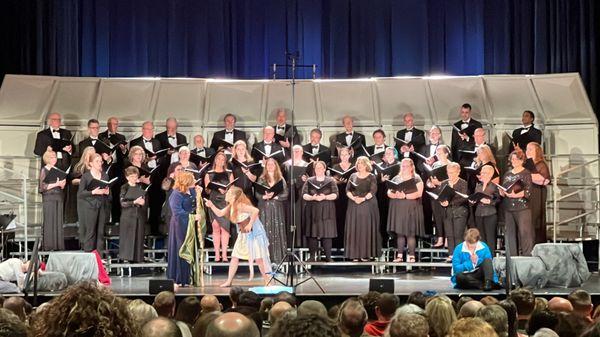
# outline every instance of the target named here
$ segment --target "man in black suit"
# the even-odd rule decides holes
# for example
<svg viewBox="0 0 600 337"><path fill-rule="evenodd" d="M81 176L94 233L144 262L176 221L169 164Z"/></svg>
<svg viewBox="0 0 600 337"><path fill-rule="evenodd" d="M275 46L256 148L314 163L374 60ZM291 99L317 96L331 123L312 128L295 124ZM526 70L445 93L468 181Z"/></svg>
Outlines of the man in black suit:
<svg viewBox="0 0 600 337"><path fill-rule="evenodd" d="M216 153L214 149L209 147L205 147L205 142L203 136L198 134L194 136L194 147L191 151L191 153L201 157L204 158L208 158L212 156ZM204 162L198 161L198 163L194 162L196 164L204 164Z"/></svg>
<svg viewBox="0 0 600 337"><path fill-rule="evenodd" d="M473 136L475 129L482 128L482 124L478 121L472 118L471 117L471 106L468 102L461 106L460 110L461 120L453 124L451 147L452 157L453 161L461 163L463 154L460 150L472 151L474 146L474 141Z"/></svg>
<svg viewBox="0 0 600 337"><path fill-rule="evenodd" d="M160 223L162 206L165 200L165 194L161 187L162 179L161 174L152 174L150 182L151 184L148 191L149 213L149 223L151 231L151 234L158 234ZM139 146L153 153L157 151L161 150L161 144L154 136L154 124L150 121L145 121L142 126L142 136L134 139L130 142L130 149L134 146ZM164 165L168 166L168 163L164 164L162 160L156 155L147 155L146 161L149 168L152 169L159 165Z"/></svg>
<svg viewBox="0 0 600 337"><path fill-rule="evenodd" d="M234 128L237 120L234 114L229 113L225 115L224 120L225 129L215 132L212 139L210 147L216 151L217 151L223 147L220 140L224 140L231 144L235 143L236 141L241 140L247 142L247 136L245 132Z"/></svg>
<svg viewBox="0 0 600 337"><path fill-rule="evenodd" d="M263 160L267 157L272 157L281 165L286 157L285 149L279 144L275 142L274 136L275 134L274 127L268 126L263 129L263 141L255 143L252 150L252 157L256 160Z"/></svg>
<svg viewBox="0 0 600 337"><path fill-rule="evenodd" d="M414 116L410 111L403 116L403 118L405 129L399 130L395 137L401 141L395 140L396 146L395 144L396 149L400 155L400 159L405 158L411 158L414 162L418 157L410 152L419 151L425 144L425 132L414 127ZM405 142L409 144L403 143Z"/></svg>
<svg viewBox="0 0 600 337"><path fill-rule="evenodd" d="M351 152L356 159L358 156L365 155L363 149L366 144L366 140L364 135L360 133L353 130L353 118L349 116L344 116L342 121L345 131L336 135L334 141L332 155L336 157L338 156L338 147L351 147Z"/></svg>
<svg viewBox="0 0 600 337"><path fill-rule="evenodd" d="M302 146L304 153L304 160L308 162L313 161L317 159L323 161L325 161L328 167L331 165L331 151L327 146L320 144L322 137L322 133L320 129L315 128L310 131L310 142ZM306 153L310 153L315 156L315 159L310 159L313 158Z"/></svg>
<svg viewBox="0 0 600 337"><path fill-rule="evenodd" d="M373 132L372 137L373 137L374 145L366 147L367 155L370 156L370 159L376 162L381 162L384 154L388 146L385 143L386 136L384 131L382 129L378 129Z"/></svg>
<svg viewBox="0 0 600 337"><path fill-rule="evenodd" d="M54 150L57 154L57 162L56 166L65 171L71 164L71 157L75 147L70 143L62 148L58 149L52 149L53 139L60 139L68 141L72 140L72 135L70 131L65 129L61 129L62 119L59 113L54 112L49 114L47 120L48 128L37 133L34 149L34 154L41 157L48 150Z"/></svg>
<svg viewBox="0 0 600 337"><path fill-rule="evenodd" d="M287 154L291 154L291 146L293 145L300 144L300 139L297 128L294 126L293 131L291 125L287 123L287 111L283 108L278 108L276 115L276 124L277 125L273 126L276 135L276 139L279 139L278 144L285 148Z"/></svg>
<svg viewBox="0 0 600 337"><path fill-rule="evenodd" d="M164 169L166 174L166 170L170 164L174 163L179 161L179 158L177 148L183 145L187 145L187 138L182 134L177 132L178 123L176 118L170 117L166 119L166 130L160 133L155 136L160 143L161 149L169 148L168 152L163 161L166 164L160 169Z"/></svg>
<svg viewBox="0 0 600 337"><path fill-rule="evenodd" d="M96 119L90 119L87 123L88 133L88 137L79 142L77 149L77 157L80 158L84 150L88 147L92 147L97 148L96 152L101 155L104 162L104 167L106 170L111 163L113 159L110 153L100 151L101 147L103 150L104 148L97 145L96 146L97 142L103 142L99 138L99 121Z"/></svg>
<svg viewBox="0 0 600 337"><path fill-rule="evenodd" d="M123 173L127 151L126 138L123 134L118 133L119 120L115 117L110 117L107 121L107 130L104 131L98 134L98 139L111 146L117 146L112 155L112 167L108 173L110 178L118 177L120 182L111 186L111 196L112 200L111 209L111 216L112 222L119 222L121 212L120 199L120 187L125 183L124 172Z"/></svg>
<svg viewBox="0 0 600 337"><path fill-rule="evenodd" d="M529 110L525 110L522 115L522 121L523 125L513 131L512 136L512 141L509 148L509 153L516 149L518 149L524 152L528 143L531 142L535 142L541 145L542 139L542 131L534 127L535 116L533 112Z"/></svg>

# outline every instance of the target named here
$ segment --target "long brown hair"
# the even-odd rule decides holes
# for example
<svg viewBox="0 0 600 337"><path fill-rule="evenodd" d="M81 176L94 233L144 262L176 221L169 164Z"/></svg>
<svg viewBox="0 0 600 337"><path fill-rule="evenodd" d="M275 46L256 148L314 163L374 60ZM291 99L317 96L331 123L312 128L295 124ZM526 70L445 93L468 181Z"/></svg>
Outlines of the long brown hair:
<svg viewBox="0 0 600 337"><path fill-rule="evenodd" d="M226 171L227 169L227 157L223 151L218 151L213 159L211 170L215 170L216 168L217 157L222 156L224 157L223 167L223 171Z"/></svg>
<svg viewBox="0 0 600 337"><path fill-rule="evenodd" d="M229 203L230 209L229 216L229 220L235 223L238 223L239 207L240 205L244 204L252 206L252 203L248 197L244 193L242 189L236 186L231 186L228 190L225 197L226 201Z"/></svg>
<svg viewBox="0 0 600 337"><path fill-rule="evenodd" d="M526 146L532 146L534 150L535 155L534 156L532 159L534 163L542 162L546 163L543 151L543 149L539 143L535 142L531 142Z"/></svg>
<svg viewBox="0 0 600 337"><path fill-rule="evenodd" d="M177 190L182 193L186 193L188 192L190 187L195 180L193 174L190 172L185 171L180 173L176 176L174 184L173 189Z"/></svg>
<svg viewBox="0 0 600 337"><path fill-rule="evenodd" d="M266 182L269 184L273 184L279 182L282 178L282 173L278 163L272 158L268 158L268 159L264 161L265 168L264 169L260 177L261 180ZM270 177L267 171L267 165L269 162L273 162L275 167L275 171L273 175L273 181L270 181Z"/></svg>
<svg viewBox="0 0 600 337"><path fill-rule="evenodd" d="M81 157L77 164L74 167L74 171L78 173L83 174L85 171L90 169L90 165L92 156L92 154L95 154L95 150L94 147L90 146L84 149L82 153Z"/></svg>

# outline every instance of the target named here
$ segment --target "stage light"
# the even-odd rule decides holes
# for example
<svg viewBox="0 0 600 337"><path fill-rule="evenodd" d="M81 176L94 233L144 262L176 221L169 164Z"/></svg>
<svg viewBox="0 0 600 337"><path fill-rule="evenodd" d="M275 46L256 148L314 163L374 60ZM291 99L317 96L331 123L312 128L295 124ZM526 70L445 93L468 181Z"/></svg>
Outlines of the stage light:
<svg viewBox="0 0 600 337"><path fill-rule="evenodd" d="M423 77L425 79L435 80L444 79L449 79L454 77L454 76L442 74L436 74L432 75Z"/></svg>

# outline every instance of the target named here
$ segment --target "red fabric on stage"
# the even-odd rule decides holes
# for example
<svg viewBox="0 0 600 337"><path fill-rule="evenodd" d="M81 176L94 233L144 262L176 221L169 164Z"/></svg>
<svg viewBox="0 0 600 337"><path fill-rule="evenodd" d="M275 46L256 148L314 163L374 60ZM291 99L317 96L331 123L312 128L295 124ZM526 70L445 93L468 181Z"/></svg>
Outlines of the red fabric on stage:
<svg viewBox="0 0 600 337"><path fill-rule="evenodd" d="M98 267L98 281L102 283L104 285L109 285L111 284L111 280L103 265L102 260L97 250L93 250L92 252L96 257L96 259Z"/></svg>

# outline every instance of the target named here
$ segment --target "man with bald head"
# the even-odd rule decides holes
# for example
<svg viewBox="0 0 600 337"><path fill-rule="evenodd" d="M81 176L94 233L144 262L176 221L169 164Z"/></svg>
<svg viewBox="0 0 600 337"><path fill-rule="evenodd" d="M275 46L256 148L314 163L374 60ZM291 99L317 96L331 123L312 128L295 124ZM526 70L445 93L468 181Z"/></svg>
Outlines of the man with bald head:
<svg viewBox="0 0 600 337"><path fill-rule="evenodd" d="M21 297L10 297L5 300L3 304L3 308L11 311L18 316L21 321L25 322L26 320L25 306L26 306L25 300Z"/></svg>
<svg viewBox="0 0 600 337"><path fill-rule="evenodd" d="M278 108L276 112L276 125L273 127L275 131L276 139L280 145L288 150L285 152L290 152L292 146L300 143L300 139L297 128L294 126L292 131L292 126L287 123L287 110L284 108Z"/></svg>
<svg viewBox="0 0 600 337"><path fill-rule="evenodd" d="M561 312L570 313L573 311L573 307L570 301L564 298L558 297L552 297L548 302L548 310L557 313Z"/></svg>
<svg viewBox="0 0 600 337"><path fill-rule="evenodd" d="M327 318L327 310L325 306L321 302L314 300L306 300L301 303L297 310L297 313L299 317L301 316L316 315Z"/></svg>
<svg viewBox="0 0 600 337"><path fill-rule="evenodd" d="M282 163L290 152L285 150L282 146L275 141L275 131L273 127L268 126L263 129L263 140L254 144L251 155L255 160L264 160L268 158L273 158L281 165Z"/></svg>
<svg viewBox="0 0 600 337"><path fill-rule="evenodd" d="M260 337L260 333L255 323L250 319L239 313L230 312L222 315L215 319L209 326L206 333L206 337Z"/></svg>
<svg viewBox="0 0 600 337"><path fill-rule="evenodd" d="M215 295L206 295L204 296L203 296L200 302L201 310L201 315L206 313L222 311L222 306Z"/></svg>
<svg viewBox="0 0 600 337"><path fill-rule="evenodd" d="M277 320L284 316L289 311L293 310L293 308L289 303L284 301L280 301L280 302L275 303L269 312L269 320L270 326L274 326Z"/></svg>
<svg viewBox="0 0 600 337"><path fill-rule="evenodd" d="M347 115L343 117L342 122L344 128L344 132L340 133L335 136L335 140L332 147L332 156L337 157L338 155L338 148L345 147L350 147L354 158L365 154L363 148L366 144L366 139L364 134L354 131L354 119L350 116Z"/></svg>
<svg viewBox="0 0 600 337"><path fill-rule="evenodd" d="M145 324L142 329L142 335L145 337L182 337L181 330L173 320L163 317L160 317L153 319Z"/></svg>
<svg viewBox="0 0 600 337"><path fill-rule="evenodd" d="M156 135L156 139L160 142L162 148L169 148L167 155L165 159L165 163L164 168L173 163L179 161L179 158L177 150L180 146L187 145L187 138L182 134L177 131L178 127L178 123L177 119L173 117L166 118L165 127L166 130Z"/></svg>
<svg viewBox="0 0 600 337"><path fill-rule="evenodd" d="M484 306L480 301L472 300L464 304L461 308L459 312L459 318L475 317L476 314L478 310Z"/></svg>
<svg viewBox="0 0 600 337"><path fill-rule="evenodd" d="M48 114L47 121L48 128L38 132L36 136L34 150L34 154L41 157L48 149L55 151L57 155L57 162L56 167L62 170L66 170L71 164L71 157L74 152L74 147L71 142L72 138L72 134L69 130L61 128L62 122L62 118L60 114L56 112ZM59 139L64 141L62 147L58 147L59 143L53 139Z"/></svg>

